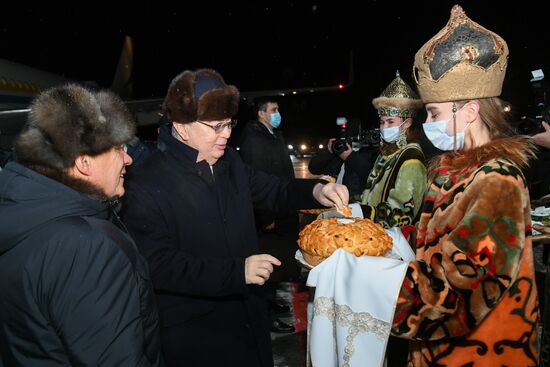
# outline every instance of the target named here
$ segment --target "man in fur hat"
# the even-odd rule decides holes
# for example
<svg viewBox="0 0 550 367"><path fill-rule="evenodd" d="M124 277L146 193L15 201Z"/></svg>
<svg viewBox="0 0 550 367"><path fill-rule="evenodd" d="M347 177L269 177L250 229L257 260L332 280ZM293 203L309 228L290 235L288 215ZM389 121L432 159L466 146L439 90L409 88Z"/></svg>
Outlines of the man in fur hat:
<svg viewBox="0 0 550 367"><path fill-rule="evenodd" d="M165 101L165 113L169 123L160 128L157 150L131 173L123 219L141 251L148 259L160 309L162 349L168 366L273 366L267 307L261 287L269 278L274 266L280 265L280 261L269 254L259 254L253 208L284 212L301 207L347 205L349 191L342 185L321 183L317 180L284 179L255 170L243 163L238 153L226 145L236 121L231 119L237 112L240 94L235 86L227 85L219 73L209 68L195 71L185 71L174 78L169 87Z"/></svg>
<svg viewBox="0 0 550 367"><path fill-rule="evenodd" d="M109 91L92 92L80 86L68 84L45 91L32 103L28 124L15 142L16 162L9 162L0 174L0 286L2 297L0 304L0 354L6 366L42 366L65 365L110 366L161 366L158 316L147 266L114 211L119 196L123 195L125 168L133 162L124 149L124 144L134 136L135 128L130 115L122 101Z"/></svg>

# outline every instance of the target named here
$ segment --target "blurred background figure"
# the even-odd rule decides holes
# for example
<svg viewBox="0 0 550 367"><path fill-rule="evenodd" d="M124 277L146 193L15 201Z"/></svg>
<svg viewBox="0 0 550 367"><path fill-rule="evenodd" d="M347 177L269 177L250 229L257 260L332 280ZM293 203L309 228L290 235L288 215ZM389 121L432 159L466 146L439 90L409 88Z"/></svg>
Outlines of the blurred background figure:
<svg viewBox="0 0 550 367"><path fill-rule="evenodd" d="M312 157L307 167L311 173L318 175L327 175L333 178L335 182L343 184L347 187L350 193L350 202L358 202L366 185L368 175L370 174L380 143L379 130L370 130L363 133L360 120L353 118L349 120L345 118L337 118L337 124L340 128L340 133L338 137L329 139L326 150L320 151L316 156Z"/></svg>
<svg viewBox="0 0 550 367"><path fill-rule="evenodd" d="M539 132L541 133L536 134L532 137L536 144L543 147L550 149L550 126L547 122L543 121L542 120L542 125L544 129L544 132Z"/></svg>
<svg viewBox="0 0 550 367"><path fill-rule="evenodd" d="M282 261L281 266L275 269L270 278L265 285L271 319L271 332L292 332L296 329L282 320L277 316L290 312L290 306L282 299L277 296L277 289L281 281L296 281L300 275L300 270L294 258L297 247L298 229L298 214L295 210L281 213L256 208L254 212L259 239L259 247L261 252L268 253ZM282 132L278 129L282 121L279 105L275 97L263 97L254 100L254 107L255 119L248 122L240 137L240 153L243 161L255 169L281 177L289 179L295 178L294 170L288 150Z"/></svg>
<svg viewBox="0 0 550 367"><path fill-rule="evenodd" d="M277 296L277 289L282 281L297 281L301 272L293 256L297 250L298 228L298 213L294 211L279 213L267 210L255 209L254 213L259 239L259 246L261 251L272 255L281 260L281 266L275 269L265 286L269 304L269 310L271 317L271 332L293 332L295 328L278 317L290 312L290 305ZM282 117L277 99L273 97L263 97L254 100L254 107L255 119L248 122L241 135L240 152L243 161L255 169L289 179L294 179L294 169L282 132L278 129L282 121Z"/></svg>
<svg viewBox="0 0 550 367"><path fill-rule="evenodd" d="M550 169L550 127L548 123L544 121L536 123L541 126L537 131L544 130L535 134L531 134L533 140L539 148L537 152L536 158L530 161L530 166L526 169L524 171L529 188L531 200L537 200L550 194L550 176L548 173Z"/></svg>

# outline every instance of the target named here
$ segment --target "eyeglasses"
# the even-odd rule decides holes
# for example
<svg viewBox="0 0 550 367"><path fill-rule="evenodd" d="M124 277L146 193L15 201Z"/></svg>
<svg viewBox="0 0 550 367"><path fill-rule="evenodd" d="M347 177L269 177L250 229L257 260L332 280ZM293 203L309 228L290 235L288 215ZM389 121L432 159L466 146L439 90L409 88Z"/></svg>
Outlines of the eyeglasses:
<svg viewBox="0 0 550 367"><path fill-rule="evenodd" d="M126 144L121 144L119 145L114 146L114 149L118 151L124 151L126 154L128 150L128 145Z"/></svg>
<svg viewBox="0 0 550 367"><path fill-rule="evenodd" d="M215 125L211 125L205 122L197 120L194 122L197 122L213 129L215 133L221 133L224 129L226 127L230 129L230 130L234 128L237 124L238 121L236 119L232 119L231 121L223 123L219 123Z"/></svg>

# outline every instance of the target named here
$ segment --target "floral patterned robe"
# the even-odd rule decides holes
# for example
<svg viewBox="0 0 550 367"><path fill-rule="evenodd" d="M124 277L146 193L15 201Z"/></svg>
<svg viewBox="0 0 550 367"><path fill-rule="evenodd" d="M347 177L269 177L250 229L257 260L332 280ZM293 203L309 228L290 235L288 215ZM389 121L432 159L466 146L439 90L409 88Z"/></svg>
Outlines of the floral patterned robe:
<svg viewBox="0 0 550 367"><path fill-rule="evenodd" d="M439 159L438 169L426 194L418 228L416 247L416 261L410 264L400 291L393 323L392 334L413 340L409 357L409 366L523 366L536 366L538 361L539 338L537 334L539 315L532 254L530 204L529 195L520 167L525 166L534 149L525 136L494 140L483 146L456 155L444 154Z"/></svg>

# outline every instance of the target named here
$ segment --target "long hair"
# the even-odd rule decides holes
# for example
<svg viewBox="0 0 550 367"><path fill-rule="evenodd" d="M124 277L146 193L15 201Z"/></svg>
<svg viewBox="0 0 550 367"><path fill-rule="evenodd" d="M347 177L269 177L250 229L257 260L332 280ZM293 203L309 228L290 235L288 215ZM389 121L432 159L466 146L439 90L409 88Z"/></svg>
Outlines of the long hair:
<svg viewBox="0 0 550 367"><path fill-rule="evenodd" d="M502 101L499 97L493 97L489 98L477 99L480 106L479 113L481 119L488 129L490 134L490 137L494 139L497 138L509 137L515 135L513 128L507 120Z"/></svg>
<svg viewBox="0 0 550 367"><path fill-rule="evenodd" d="M515 131L507 119L502 100L498 97L491 97L489 98L484 98L476 99L479 105L479 114L481 122L485 125L488 130L491 140L504 138L516 135ZM434 178L440 163L441 156L437 156L429 161L428 175L429 181ZM456 101L455 104L458 110L459 109L464 106L469 100L464 100L462 101Z"/></svg>

